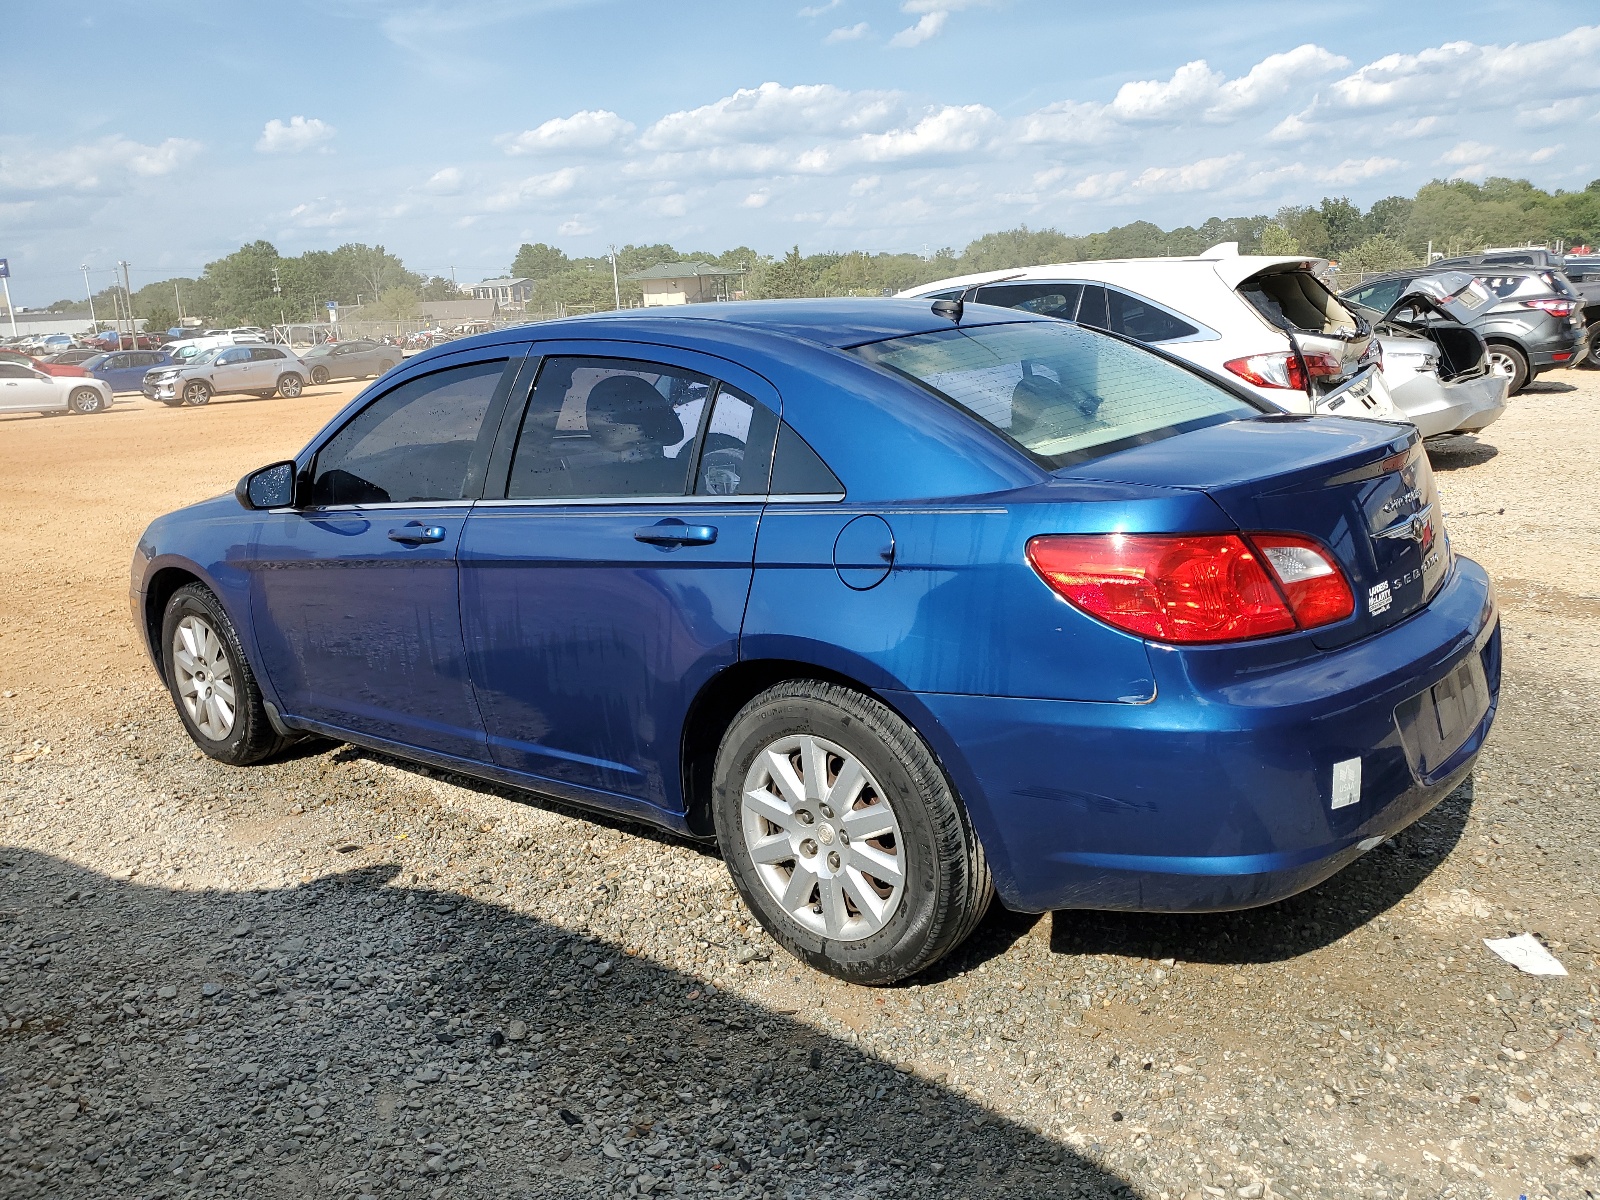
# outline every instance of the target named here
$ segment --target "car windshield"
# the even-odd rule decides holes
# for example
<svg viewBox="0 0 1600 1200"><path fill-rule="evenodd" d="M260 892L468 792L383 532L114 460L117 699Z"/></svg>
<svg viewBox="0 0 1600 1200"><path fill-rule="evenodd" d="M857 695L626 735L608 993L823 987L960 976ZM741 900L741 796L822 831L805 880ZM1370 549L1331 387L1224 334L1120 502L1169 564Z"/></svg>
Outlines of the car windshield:
<svg viewBox="0 0 1600 1200"><path fill-rule="evenodd" d="M1032 322L994 326L958 327L855 347L854 353L869 362L909 378L936 395L972 413L1048 467L1057 468L1124 448L1208 425L1256 416L1261 411L1220 387L1141 348L1083 328L1056 322Z"/></svg>

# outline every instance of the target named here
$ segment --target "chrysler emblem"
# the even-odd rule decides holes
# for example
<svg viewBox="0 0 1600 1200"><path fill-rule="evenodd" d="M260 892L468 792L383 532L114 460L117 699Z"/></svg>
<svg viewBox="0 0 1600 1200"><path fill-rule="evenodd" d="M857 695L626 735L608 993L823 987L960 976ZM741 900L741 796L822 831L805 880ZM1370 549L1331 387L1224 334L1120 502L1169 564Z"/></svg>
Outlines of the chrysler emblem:
<svg viewBox="0 0 1600 1200"><path fill-rule="evenodd" d="M1426 547L1432 540L1432 528L1430 518L1433 505L1429 504L1381 530L1374 531L1373 537L1386 539L1409 538L1416 541Z"/></svg>

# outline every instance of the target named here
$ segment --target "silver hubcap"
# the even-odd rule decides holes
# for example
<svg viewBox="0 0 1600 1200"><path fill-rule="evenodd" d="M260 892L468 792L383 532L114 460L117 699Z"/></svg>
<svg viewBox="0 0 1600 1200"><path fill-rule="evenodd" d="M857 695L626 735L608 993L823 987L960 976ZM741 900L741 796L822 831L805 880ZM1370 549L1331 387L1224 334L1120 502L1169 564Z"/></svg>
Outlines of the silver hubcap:
<svg viewBox="0 0 1600 1200"><path fill-rule="evenodd" d="M745 779L742 808L742 828L746 848L768 893L801 925L834 941L859 941L880 930L894 914L905 889L905 861L900 826L879 785L856 758L836 744L808 735L789 735L770 744L756 758Z"/></svg>
<svg viewBox="0 0 1600 1200"><path fill-rule="evenodd" d="M173 655L178 694L190 718L201 733L213 741L225 740L231 732L235 719L235 697L231 665L221 639L204 619L191 615L181 619L174 632Z"/></svg>
<svg viewBox="0 0 1600 1200"><path fill-rule="evenodd" d="M1516 373L1516 367L1510 356L1502 352L1490 351L1489 356L1489 363L1491 372L1496 375L1507 378L1513 378Z"/></svg>

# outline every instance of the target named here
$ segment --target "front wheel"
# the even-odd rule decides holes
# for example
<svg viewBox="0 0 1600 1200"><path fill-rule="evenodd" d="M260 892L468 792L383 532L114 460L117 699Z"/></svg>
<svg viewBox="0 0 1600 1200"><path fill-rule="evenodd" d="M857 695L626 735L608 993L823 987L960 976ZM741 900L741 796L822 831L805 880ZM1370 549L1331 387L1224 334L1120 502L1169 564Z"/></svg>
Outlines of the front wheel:
<svg viewBox="0 0 1600 1200"><path fill-rule="evenodd" d="M1490 373L1509 380L1508 395L1514 395L1521 391L1529 381L1529 366L1526 356L1517 348L1508 344L1493 342L1488 345L1488 356Z"/></svg>
<svg viewBox="0 0 1600 1200"><path fill-rule="evenodd" d="M916 974L958 946L981 920L992 896L990 873L972 826L937 762L917 733L887 706L850 689L810 679L779 684L756 697L735 717L719 748L713 782L713 810L718 839L730 872L746 903L776 941L810 966L850 982L883 986Z"/></svg>
<svg viewBox="0 0 1600 1200"><path fill-rule="evenodd" d="M326 384L329 380L329 374L326 368L319 367L312 369L311 376L311 382L318 386Z"/></svg>
<svg viewBox="0 0 1600 1200"><path fill-rule="evenodd" d="M202 380L190 380L183 389L183 403L188 406L197 407L207 405L212 395L212 390L209 384Z"/></svg>
<svg viewBox="0 0 1600 1200"><path fill-rule="evenodd" d="M302 394L303 382L299 375L288 373L278 379L276 391L281 396L285 398L295 398Z"/></svg>
<svg viewBox="0 0 1600 1200"><path fill-rule="evenodd" d="M101 411L106 406L103 398L98 391L88 388L81 388L72 392L68 401L69 410L74 414L87 415Z"/></svg>
<svg viewBox="0 0 1600 1200"><path fill-rule="evenodd" d="M1585 359L1588 365L1592 367L1600 368L1600 333L1597 333L1590 347Z"/></svg>
<svg viewBox="0 0 1600 1200"><path fill-rule="evenodd" d="M269 722L258 686L230 619L212 591L197 582L177 589L165 608L162 625L163 662L167 682L179 715L191 739L209 757L235 766L249 765L277 752L286 743Z"/></svg>

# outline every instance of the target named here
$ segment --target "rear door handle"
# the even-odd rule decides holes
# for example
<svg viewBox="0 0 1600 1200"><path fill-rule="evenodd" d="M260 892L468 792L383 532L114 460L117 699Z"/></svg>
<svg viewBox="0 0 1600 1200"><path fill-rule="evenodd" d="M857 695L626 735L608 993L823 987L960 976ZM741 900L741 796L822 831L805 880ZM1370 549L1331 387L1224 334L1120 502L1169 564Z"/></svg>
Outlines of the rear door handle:
<svg viewBox="0 0 1600 1200"><path fill-rule="evenodd" d="M408 544L438 543L445 539L446 531L441 525L422 525L417 522L412 522L403 527L390 529L387 535L390 540Z"/></svg>
<svg viewBox="0 0 1600 1200"><path fill-rule="evenodd" d="M653 525L635 530L634 539L650 544L667 547L682 545L707 545L716 542L718 532L716 526L704 525L689 525L676 518L670 518Z"/></svg>

